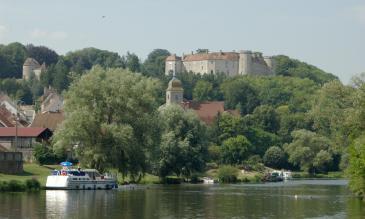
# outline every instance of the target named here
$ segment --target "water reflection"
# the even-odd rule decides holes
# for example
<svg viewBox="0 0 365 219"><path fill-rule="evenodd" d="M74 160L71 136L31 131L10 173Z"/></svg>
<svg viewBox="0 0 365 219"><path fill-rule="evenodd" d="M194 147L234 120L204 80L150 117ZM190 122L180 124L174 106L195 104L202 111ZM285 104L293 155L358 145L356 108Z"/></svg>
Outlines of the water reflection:
<svg viewBox="0 0 365 219"><path fill-rule="evenodd" d="M315 181L300 181L280 184L240 185L209 185L151 186L138 188L131 190L87 191L45 191L38 193L0 193L0 218L85 218L89 219L96 218L228 218L344 218L362 218L365 214L365 206L362 202L350 195L344 182L338 181L318 181L317 185Z"/></svg>

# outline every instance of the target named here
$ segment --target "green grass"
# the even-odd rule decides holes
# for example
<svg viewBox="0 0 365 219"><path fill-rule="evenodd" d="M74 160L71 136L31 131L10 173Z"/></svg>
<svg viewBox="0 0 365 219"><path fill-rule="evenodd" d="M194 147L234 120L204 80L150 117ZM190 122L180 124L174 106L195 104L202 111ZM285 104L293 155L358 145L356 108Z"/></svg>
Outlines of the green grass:
<svg viewBox="0 0 365 219"><path fill-rule="evenodd" d="M332 179L338 179L345 178L345 176L343 172L339 171L337 172L329 172L326 174L315 174L315 175L307 173L308 172L293 172L292 174L293 178L301 179L310 178L315 178Z"/></svg>
<svg viewBox="0 0 365 219"><path fill-rule="evenodd" d="M26 180L35 178L36 179L40 182L42 186L45 186L47 176L51 174L51 170L58 169L59 169L59 165L47 165L41 166L37 164L31 164L26 163L23 167L24 168L24 172L20 174L13 175L0 173L0 181L4 181L17 180L23 182L27 181Z"/></svg>

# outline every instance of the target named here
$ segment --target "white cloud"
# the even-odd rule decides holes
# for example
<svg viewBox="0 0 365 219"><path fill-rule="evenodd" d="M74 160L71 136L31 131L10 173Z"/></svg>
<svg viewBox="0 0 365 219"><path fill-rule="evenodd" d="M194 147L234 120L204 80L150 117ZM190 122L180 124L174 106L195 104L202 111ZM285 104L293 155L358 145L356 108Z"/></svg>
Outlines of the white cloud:
<svg viewBox="0 0 365 219"><path fill-rule="evenodd" d="M30 35L32 38L39 39L44 39L61 40L65 39L69 36L68 35L66 32L62 31L49 31L38 29L37 28L32 31L31 31Z"/></svg>
<svg viewBox="0 0 365 219"><path fill-rule="evenodd" d="M365 23L365 4L363 5L358 5L353 7L351 11L353 16L358 20Z"/></svg>
<svg viewBox="0 0 365 219"><path fill-rule="evenodd" d="M3 38L8 31L7 27L3 25L0 25L0 40L3 39Z"/></svg>

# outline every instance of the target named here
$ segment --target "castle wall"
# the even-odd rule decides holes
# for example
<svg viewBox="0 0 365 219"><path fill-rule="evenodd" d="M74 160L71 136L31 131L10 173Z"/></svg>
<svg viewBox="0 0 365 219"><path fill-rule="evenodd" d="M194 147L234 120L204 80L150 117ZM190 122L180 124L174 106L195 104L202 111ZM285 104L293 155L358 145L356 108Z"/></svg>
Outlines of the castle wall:
<svg viewBox="0 0 365 219"><path fill-rule="evenodd" d="M183 71L182 68L182 62L178 60L179 61L167 61L165 65L165 75L168 75L171 71L171 73L175 72L176 73L181 73Z"/></svg>
<svg viewBox="0 0 365 219"><path fill-rule="evenodd" d="M201 61L187 61L183 62L184 70L184 71L188 72L192 71L191 72L197 73L206 74L208 73L208 60L205 60Z"/></svg>
<svg viewBox="0 0 365 219"><path fill-rule="evenodd" d="M228 76L233 76L237 75L238 71L239 64L238 60L213 60L208 62L213 63L214 63L214 68L210 71L208 72L216 74L219 73L223 73L227 75Z"/></svg>
<svg viewBox="0 0 365 219"><path fill-rule="evenodd" d="M275 65L274 61L272 57L263 57L262 53L258 52L244 51L240 51L240 53L231 52L227 54L237 54L228 58L220 59L201 59L201 57L197 58L199 60L184 60L184 55L182 61L166 61L165 73L169 75L169 71L180 72L191 72L203 74L212 74L223 73L229 76L244 75L270 75L274 74L275 69ZM217 54L216 52L211 54ZM237 55L239 56L237 61Z"/></svg>

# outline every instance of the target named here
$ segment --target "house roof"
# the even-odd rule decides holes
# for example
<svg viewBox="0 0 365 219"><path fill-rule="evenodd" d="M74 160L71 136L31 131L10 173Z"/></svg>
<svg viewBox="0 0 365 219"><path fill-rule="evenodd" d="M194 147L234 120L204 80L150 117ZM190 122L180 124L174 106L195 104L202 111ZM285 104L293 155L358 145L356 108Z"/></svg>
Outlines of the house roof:
<svg viewBox="0 0 365 219"><path fill-rule="evenodd" d="M48 139L49 138L52 136L52 132L47 128L31 127L20 127L18 128L17 129L17 136L20 137L40 137ZM0 137L14 137L16 134L16 128L14 127L3 127L1 128L0 129Z"/></svg>
<svg viewBox="0 0 365 219"><path fill-rule="evenodd" d="M27 58L24 63L23 65L26 66L35 66L40 67L40 64L33 58Z"/></svg>
<svg viewBox="0 0 365 219"><path fill-rule="evenodd" d="M0 144L0 152L7 152L8 150L6 147Z"/></svg>
<svg viewBox="0 0 365 219"><path fill-rule="evenodd" d="M0 123L4 125L6 127L13 127L14 125L14 119L12 117L11 111L10 113L4 106L0 105Z"/></svg>
<svg viewBox="0 0 365 219"><path fill-rule="evenodd" d="M207 124L211 124L215 121L214 120L219 113L227 112L233 115L239 115L239 112L236 110L225 110L224 105L224 101L213 101L197 102L194 101L190 102L184 102L182 107L186 107L195 111L195 112L201 120Z"/></svg>
<svg viewBox="0 0 365 219"><path fill-rule="evenodd" d="M189 55L185 55L183 58L183 60L184 62L189 61L196 61L215 60L230 60L235 61L239 60L239 53L233 52L214 52L212 53L201 53Z"/></svg>
<svg viewBox="0 0 365 219"><path fill-rule="evenodd" d="M37 113L31 125L31 127L36 127L49 128L49 129L54 131L60 123L62 123L64 119L64 115L63 112L47 112L43 113Z"/></svg>
<svg viewBox="0 0 365 219"><path fill-rule="evenodd" d="M166 61L174 61L181 60L181 57L177 56L175 55L177 54L175 54L168 56L166 59Z"/></svg>

